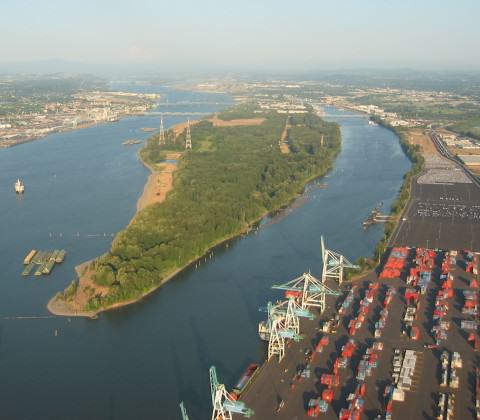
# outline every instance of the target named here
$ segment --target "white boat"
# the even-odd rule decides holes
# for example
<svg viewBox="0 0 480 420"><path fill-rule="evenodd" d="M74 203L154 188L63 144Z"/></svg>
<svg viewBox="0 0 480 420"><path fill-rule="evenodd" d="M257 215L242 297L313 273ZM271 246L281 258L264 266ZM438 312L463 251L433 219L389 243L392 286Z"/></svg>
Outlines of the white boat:
<svg viewBox="0 0 480 420"><path fill-rule="evenodd" d="M379 125L377 123L371 120L368 121L369 125L375 126Z"/></svg>
<svg viewBox="0 0 480 420"><path fill-rule="evenodd" d="M25 187L23 183L20 179L17 179L16 183L15 184L15 192L18 194L23 194L25 190Z"/></svg>

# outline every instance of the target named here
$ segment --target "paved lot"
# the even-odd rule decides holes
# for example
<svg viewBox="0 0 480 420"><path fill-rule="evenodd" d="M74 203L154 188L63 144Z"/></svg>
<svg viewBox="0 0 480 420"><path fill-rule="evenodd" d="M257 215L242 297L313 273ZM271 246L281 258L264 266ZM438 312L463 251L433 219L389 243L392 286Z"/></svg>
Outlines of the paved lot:
<svg viewBox="0 0 480 420"><path fill-rule="evenodd" d="M412 200L391 242L395 246L416 246L445 249L465 249L480 250L480 189L475 183L440 184L419 184L414 182L412 194Z"/></svg>
<svg viewBox="0 0 480 420"><path fill-rule="evenodd" d="M341 409L348 407L347 396L355 391L356 382L354 376L358 364L367 347L374 342L374 324L378 319L387 286L396 287L397 293L389 307L389 316L382 337L376 340L384 343L378 366L366 380L365 409L362 419L374 419L385 412L384 389L392 380L392 362L395 349L411 349L418 352L420 363L415 375L415 385L411 392L406 392L406 401L393 403L393 419L434 419L437 414L439 391L456 395L454 419L475 419L475 370L480 358L467 341L465 332L460 329L460 320L469 318L461 313L463 302L462 290L467 288L472 275L463 271L464 263L461 259L453 270L455 295L450 300L450 308L446 319L451 321L448 338L440 348L428 348L435 342L430 333L433 323L433 313L436 293L440 289L439 268L435 270L426 294L422 296L415 324L420 329L420 341L414 341L401 334L406 303L403 297L406 285L403 279L383 280L379 281L374 273L359 281L354 302L342 319L342 324L336 334L331 334L329 344L312 362L312 377L301 382L293 379L297 371L306 364L305 349L312 349L324 333L320 332L320 324L337 313L335 302L331 298L327 303L327 310L314 321L301 321L301 332L307 337L298 343L294 343L287 349L285 358L279 363L276 358L265 362L261 371L242 396L242 400L255 411L254 419L266 420L271 419L297 420L307 419L306 410L309 399L320 396L324 388L319 379L323 373L331 373L333 363L341 348L349 339L347 328L349 322L357 313L368 282L379 282L381 286L374 299L367 319L354 338L358 345L348 368L340 369L340 386L336 388L333 402L327 413L319 416L325 419L337 419ZM424 173L413 184L412 199L391 241L392 246L421 247L458 250L465 249L480 251L480 188L477 183L470 182L457 166L436 156L429 162ZM460 382L458 390L440 387L441 372L440 355L444 349L459 352L463 360L463 368L458 371ZM286 405L277 413L278 402L283 399Z"/></svg>
<svg viewBox="0 0 480 420"><path fill-rule="evenodd" d="M463 359L463 368L459 370L460 384L459 389L440 388L440 354L443 349L428 349L423 346L434 342L430 334L436 292L440 287L438 269L435 273L426 294L422 296L416 324L420 330L420 341L413 341L401 334L401 326L406 304L403 297L406 284L402 279L383 280L372 304L366 321L354 337L359 345L348 368L340 370L340 385L336 390L334 400L327 413L320 418L337 419L340 409L347 406L346 397L356 388L353 374L364 351L373 341L374 323L378 318L387 285L395 287L397 292L389 307L389 316L382 337L376 340L385 344L379 360L379 366L366 381L365 410L362 419L372 419L384 412L383 390L391 381L392 357L395 348L416 350L422 354L422 366L416 373L417 384L414 392L406 392L406 402L393 402L393 419L433 419L436 413L439 391L456 394L455 419L474 419L474 365L478 363L476 354L467 342L465 333L459 329L461 319L469 319L460 313L463 302L461 290L467 287L471 275L464 272L461 260L458 267L453 268L455 296L450 299L451 305L447 318L453 321L444 347L450 351L458 351ZM321 373L330 373L333 362L343 345L349 339L346 327L353 315L357 313L360 298L364 295L367 281L378 281L373 274L358 284L354 302L343 318L341 326L336 334L330 334L330 343L312 362L312 378L301 382L295 381L295 389L291 389L290 385L297 368L305 364L304 350L312 347L324 333L318 332L321 321L329 318L336 313L335 303L331 301L326 311L314 321L302 322L302 332L307 338L288 347L284 360L280 363L275 359L266 362L258 375L241 399L256 412L253 419L283 419L287 420L306 419L306 405L311 397L318 397L325 387L318 382ZM286 403L279 413L274 412L281 397Z"/></svg>

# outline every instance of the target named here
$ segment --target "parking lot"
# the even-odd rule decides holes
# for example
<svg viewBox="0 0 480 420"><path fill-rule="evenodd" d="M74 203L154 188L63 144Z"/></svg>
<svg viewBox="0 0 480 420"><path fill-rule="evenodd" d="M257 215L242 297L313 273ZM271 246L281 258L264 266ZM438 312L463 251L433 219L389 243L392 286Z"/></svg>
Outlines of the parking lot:
<svg viewBox="0 0 480 420"><path fill-rule="evenodd" d="M458 177L458 170L452 174L449 183L437 182L439 178L427 178L428 182L418 183L423 175L413 183L412 194L412 199L407 208L405 214L392 238L391 244L395 246L419 246L444 249L473 249L480 250L480 188L472 182L454 182Z"/></svg>

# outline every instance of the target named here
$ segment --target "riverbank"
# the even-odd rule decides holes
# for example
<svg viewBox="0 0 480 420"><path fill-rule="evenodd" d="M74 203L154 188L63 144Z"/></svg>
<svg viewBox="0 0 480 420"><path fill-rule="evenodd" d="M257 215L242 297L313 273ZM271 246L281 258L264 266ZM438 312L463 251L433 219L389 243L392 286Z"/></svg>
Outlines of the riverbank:
<svg viewBox="0 0 480 420"><path fill-rule="evenodd" d="M95 272L90 267L94 260L90 260L76 266L75 269L78 280L78 287L73 299L59 299L57 294L48 301L47 308L50 313L59 316L72 316L79 317L96 318L101 311L85 311L85 306L92 295L97 295L104 296L108 294L108 288L97 285L92 278ZM165 200L167 195L173 189L173 174L177 168L179 159L183 153L177 152L166 154L166 161L155 165L149 164L142 159L139 153L140 160L151 172L147 179L142 193L137 202L136 211L130 222L131 225L140 211L153 204L159 203ZM109 310L132 304L150 294L157 289L152 289L141 296L140 298L114 304L104 310ZM171 127L177 136L181 134L186 127L186 123L181 123ZM172 273L166 281L175 276L180 270L176 272ZM195 124L197 120L190 123Z"/></svg>
<svg viewBox="0 0 480 420"><path fill-rule="evenodd" d="M354 274L350 279L352 281L358 281L363 280L374 271L384 255L387 247L391 246L391 242L394 235L398 228L400 221L408 210L412 200L412 187L413 183L423 170L424 164L425 156L435 154L434 150L418 131L394 127L379 118L372 118L372 120L381 126L393 132L398 138L403 151L410 161L412 165L409 171L405 173L403 182L399 190L397 198L392 205L389 213L390 219L384 226L384 233L382 238L377 244L373 257L361 257L358 262L361 267L361 271Z"/></svg>
<svg viewBox="0 0 480 420"><path fill-rule="evenodd" d="M240 230L227 237L221 239L203 254L193 258L184 265L166 276L160 283L134 299L118 302L94 311L87 311L83 309L92 295L93 294L105 295L104 290L108 292L108 288L103 288L93 283L92 276L96 271L88 267L94 260L88 261L79 265L75 269L77 273L79 291L71 301L59 300L56 295L50 299L47 305L49 312L56 316L75 317L82 317L96 319L101 313L117 309L131 305L140 301L147 297L188 268L195 265L208 255L221 246L252 231L258 223L266 217L273 215L286 209L302 195L306 186L310 183L325 176L331 169L330 167L325 173L313 176L307 180L302 191L293 196L290 200L278 209L267 211ZM96 292L88 294L81 291L89 288Z"/></svg>
<svg viewBox="0 0 480 420"><path fill-rule="evenodd" d="M136 214L148 206L157 203L163 202L173 186L173 175L178 165L178 161L183 153L177 152L166 154L166 162L153 166L146 163L142 160L142 162L151 172L144 187L143 193L137 201Z"/></svg>
<svg viewBox="0 0 480 420"><path fill-rule="evenodd" d="M307 150L299 164L298 157L285 158L267 142L269 138L279 137L284 125L284 119L272 113L264 125L255 124L262 132L243 124L219 128L209 124L199 124L195 131L197 152L189 152L182 159L186 159L177 180L182 187L164 206L148 206L136 215L128 227L117 235L112 244L112 251L99 258L85 270L75 291L61 300L69 301L73 312L77 313L84 307L89 315L137 302L164 284L194 262L200 259L221 243L248 232L257 223L268 214L286 206L301 193L308 182L323 175L331 169L332 162L340 150L340 133L337 124L324 122L313 115L301 117L311 119L312 128L305 129L305 121L299 119L293 127L297 153ZM147 146L150 153L141 155L147 164L157 166L156 160L171 156L169 147L179 148L179 141L157 151L158 143L153 136ZM159 197L156 182L152 181L145 189L145 197L155 200ZM221 183L224 176L232 177L232 181ZM270 172L278 171L275 179L270 179ZM256 175L245 177L246 171L253 171ZM227 133L232 137L225 143L223 137ZM216 136L221 139L221 143L211 143ZM324 136L329 140L324 145L319 139ZM105 293L97 289L96 285L107 288ZM65 313L67 305L61 305L61 313ZM284 182L297 176L296 182ZM245 188L251 188L251 192L245 195ZM268 171L266 176L261 176L261 171ZM55 305L50 304L49 308L55 311ZM137 275L130 270L136 267ZM156 257L152 250L161 255ZM109 262L113 258L116 265ZM222 201L221 196L229 197ZM201 184L195 184L200 178Z"/></svg>

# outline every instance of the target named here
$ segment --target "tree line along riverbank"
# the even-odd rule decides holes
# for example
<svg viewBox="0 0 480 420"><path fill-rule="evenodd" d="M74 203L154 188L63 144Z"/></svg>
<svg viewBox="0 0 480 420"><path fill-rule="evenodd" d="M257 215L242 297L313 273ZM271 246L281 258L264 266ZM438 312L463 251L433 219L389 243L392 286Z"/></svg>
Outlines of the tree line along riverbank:
<svg viewBox="0 0 480 420"><path fill-rule="evenodd" d="M87 287L75 282L54 298L62 308L62 316L73 306L80 293L88 298L81 309L90 314L138 300L161 285L189 264L207 253L209 249L225 240L236 236L248 230L250 226L268 213L276 210L287 204L300 193L307 182L326 173L330 168L341 147L340 127L335 123L326 122L312 112L290 117L288 133L289 154L281 154L279 140L285 126L285 115L274 113L254 114L255 107L240 106L219 115L219 119L240 119L265 118L261 124L219 127L204 119L192 127L193 150L184 151L178 161L178 168L174 173L173 188L164 201L147 207L136 215L130 224L114 238L110 252L91 262L83 271L90 273ZM165 145L159 145L158 135L151 137L141 152L142 161L155 168L170 153L183 150L185 142L185 132L178 136L168 131ZM78 314L78 304L74 309Z"/></svg>
<svg viewBox="0 0 480 420"><path fill-rule="evenodd" d="M369 257L361 257L357 259L356 263L361 267L360 272L355 273L351 272L347 273L347 279L354 274L356 278L360 278L365 272L375 268L386 251L398 223L411 197L411 191L413 179L423 170L425 160L422 151L421 145L410 143L408 139L408 129L400 127L393 127L380 118L374 117L370 117L374 122L392 131L399 137L399 141L403 151L410 161L412 165L410 169L403 177L403 181L398 193L397 197L391 206L390 211L391 218L385 224L382 238L377 244L373 256Z"/></svg>

